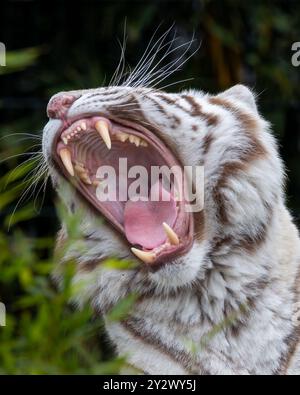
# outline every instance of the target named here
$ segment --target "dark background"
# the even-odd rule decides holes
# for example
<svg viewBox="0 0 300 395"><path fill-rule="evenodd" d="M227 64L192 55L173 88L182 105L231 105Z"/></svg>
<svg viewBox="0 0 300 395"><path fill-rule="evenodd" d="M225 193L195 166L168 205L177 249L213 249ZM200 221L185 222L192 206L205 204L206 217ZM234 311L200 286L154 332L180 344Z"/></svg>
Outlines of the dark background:
<svg viewBox="0 0 300 395"><path fill-rule="evenodd" d="M0 67L0 211L2 225L0 236L0 300L5 303L8 311L7 326L0 329L0 341L7 346L0 348L0 371L11 373L93 373L117 371L122 361L111 359L104 339L100 338L101 350L95 351L94 345L99 339L102 323L90 319L90 312L75 313L65 305L69 292L67 284L62 298L48 279L52 263L51 257L54 235L59 223L54 206L54 195L49 184L46 190L45 201L39 213L34 210L32 197L19 205L8 230L10 217L24 188L19 186L23 176L8 178L12 170L22 163L23 157L7 158L26 151L35 142L18 133L26 132L40 135L47 120L45 110L49 97L58 91L64 90L96 87L109 80L118 63L120 52L118 39L122 41L125 22L127 37L126 60L131 65L136 65L158 25L160 35L172 26L170 36L176 31L180 42L189 41L194 36L196 40L187 56L201 44L200 48L181 70L163 83L167 84L190 78L194 80L169 87L169 91L191 87L210 92L219 92L237 83L245 83L256 92L260 111L271 123L280 144L281 153L287 167L287 202L298 224L300 224L300 166L299 157L300 141L300 67L294 67L291 62L293 42L300 41L300 2L288 0L280 1L212 1L206 0L98 1L81 2L51 1L0 1L0 39L7 47L7 67ZM42 193L38 193L37 202L40 207ZM66 323L62 330L60 323Z"/></svg>

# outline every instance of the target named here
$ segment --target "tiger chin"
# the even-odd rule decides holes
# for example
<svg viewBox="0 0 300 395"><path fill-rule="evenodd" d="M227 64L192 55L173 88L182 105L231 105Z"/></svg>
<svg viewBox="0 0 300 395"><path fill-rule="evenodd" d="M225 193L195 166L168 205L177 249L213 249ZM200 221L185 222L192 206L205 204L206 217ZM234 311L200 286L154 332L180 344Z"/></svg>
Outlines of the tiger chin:
<svg viewBox="0 0 300 395"><path fill-rule="evenodd" d="M58 237L58 248L66 246L62 260L73 259L77 262L73 283L85 282L75 300L78 305L90 303L97 314L105 315L125 297L135 292L138 297L129 315L118 323L106 319L106 330L119 355L126 355L129 364L145 374L183 374L280 375L300 373L300 328L299 323L300 297L300 244L298 232L285 205L284 187L285 173L269 124L259 114L253 93L245 86L237 85L217 95L191 90L173 94L158 90L139 87L121 86L58 93L50 101L47 109L49 120L43 131L43 152L51 174L53 184L70 215L79 212L84 214L78 226L82 236L79 249L75 241L68 244L68 230L64 223ZM95 191L99 184L95 168L108 163L113 166L122 155L132 164L156 165L205 166L204 209L198 212L186 212L180 202L168 209L167 215L172 216L172 224L139 223L137 233L127 229L136 221L135 208L129 210L127 202L98 202ZM137 263L132 269L117 270L102 264L111 256Z"/></svg>

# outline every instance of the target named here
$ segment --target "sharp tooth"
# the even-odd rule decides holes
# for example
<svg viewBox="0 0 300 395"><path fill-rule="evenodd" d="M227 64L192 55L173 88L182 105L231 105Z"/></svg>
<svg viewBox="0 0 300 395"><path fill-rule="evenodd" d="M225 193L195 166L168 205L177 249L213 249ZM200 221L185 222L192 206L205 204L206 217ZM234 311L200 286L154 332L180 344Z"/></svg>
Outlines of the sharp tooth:
<svg viewBox="0 0 300 395"><path fill-rule="evenodd" d="M135 141L135 136L134 135L130 135L129 137L129 141L132 143L136 142Z"/></svg>
<svg viewBox="0 0 300 395"><path fill-rule="evenodd" d="M132 247L131 249L132 253L138 257L141 260L145 263L147 263L149 264L153 262L155 258L155 254L150 252L143 251Z"/></svg>
<svg viewBox="0 0 300 395"><path fill-rule="evenodd" d="M62 139L65 145L69 144L68 143L68 139L64 136L63 138L62 136Z"/></svg>
<svg viewBox="0 0 300 395"><path fill-rule="evenodd" d="M179 239L177 235L174 231L168 224L164 222L162 225L170 243L170 244L174 245L178 245L179 243Z"/></svg>
<svg viewBox="0 0 300 395"><path fill-rule="evenodd" d="M117 134L118 139L122 142L125 142L128 138L129 136L125 133L120 132L120 133Z"/></svg>
<svg viewBox="0 0 300 395"><path fill-rule="evenodd" d="M129 136L129 140L132 144L133 143L138 147L140 145L141 139L139 137L132 135Z"/></svg>
<svg viewBox="0 0 300 395"><path fill-rule="evenodd" d="M78 163L76 163L75 166L75 170L81 180L87 184L92 185L92 182L89 176L87 171L83 166Z"/></svg>
<svg viewBox="0 0 300 395"><path fill-rule="evenodd" d="M60 150L59 154L64 165L66 169L71 176L74 176L74 171L71 159L71 155L70 151L66 148L64 148Z"/></svg>
<svg viewBox="0 0 300 395"><path fill-rule="evenodd" d="M146 141L142 140L141 141L140 145L144 147L147 147L148 145Z"/></svg>
<svg viewBox="0 0 300 395"><path fill-rule="evenodd" d="M80 175L80 179L85 183L89 185L92 185L92 183L89 176L85 173L81 173Z"/></svg>
<svg viewBox="0 0 300 395"><path fill-rule="evenodd" d="M139 146L141 141L139 137L135 137L135 138L134 142L137 147Z"/></svg>
<svg viewBox="0 0 300 395"><path fill-rule="evenodd" d="M87 130L87 127L85 122L82 122L80 125L81 129L85 131Z"/></svg>
<svg viewBox="0 0 300 395"><path fill-rule="evenodd" d="M106 122L101 120L95 123L95 125L96 130L97 130L104 141L108 149L111 149L111 141L108 126Z"/></svg>
<svg viewBox="0 0 300 395"><path fill-rule="evenodd" d="M77 164L76 162L75 167L76 172L81 173L86 173L86 169L81 165L78 163Z"/></svg>

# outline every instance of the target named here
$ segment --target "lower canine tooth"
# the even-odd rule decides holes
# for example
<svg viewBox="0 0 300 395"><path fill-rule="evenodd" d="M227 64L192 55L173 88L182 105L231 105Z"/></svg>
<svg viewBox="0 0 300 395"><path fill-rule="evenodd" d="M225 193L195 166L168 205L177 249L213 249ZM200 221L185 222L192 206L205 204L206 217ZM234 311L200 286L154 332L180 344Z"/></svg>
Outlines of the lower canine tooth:
<svg viewBox="0 0 300 395"><path fill-rule="evenodd" d="M73 165L71 159L71 155L70 151L66 148L64 148L60 150L59 154L62 161L66 169L71 176L74 176L74 172Z"/></svg>
<svg viewBox="0 0 300 395"><path fill-rule="evenodd" d="M68 139L66 137L62 137L62 139L65 145L69 144L68 143Z"/></svg>
<svg viewBox="0 0 300 395"><path fill-rule="evenodd" d="M108 149L111 149L111 141L108 126L106 122L101 120L95 123L95 127L98 132L102 138L106 145Z"/></svg>
<svg viewBox="0 0 300 395"><path fill-rule="evenodd" d="M150 252L143 251L132 247L131 249L132 253L138 257L141 260L145 263L152 263L155 259L155 254Z"/></svg>
<svg viewBox="0 0 300 395"><path fill-rule="evenodd" d="M177 235L174 231L168 224L164 222L163 225L162 223L165 232L170 243L170 244L174 245L178 245L179 243L179 239Z"/></svg>

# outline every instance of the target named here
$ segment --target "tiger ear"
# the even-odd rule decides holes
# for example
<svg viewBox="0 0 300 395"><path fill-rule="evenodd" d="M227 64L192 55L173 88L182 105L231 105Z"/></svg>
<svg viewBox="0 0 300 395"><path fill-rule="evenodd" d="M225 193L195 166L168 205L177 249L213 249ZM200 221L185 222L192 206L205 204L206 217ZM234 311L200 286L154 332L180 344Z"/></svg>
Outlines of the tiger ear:
<svg viewBox="0 0 300 395"><path fill-rule="evenodd" d="M231 98L241 102L247 105L252 109L250 110L257 112L257 108L255 100L255 96L253 92L248 88L244 85L240 84L238 84L218 95L218 97L227 98Z"/></svg>

